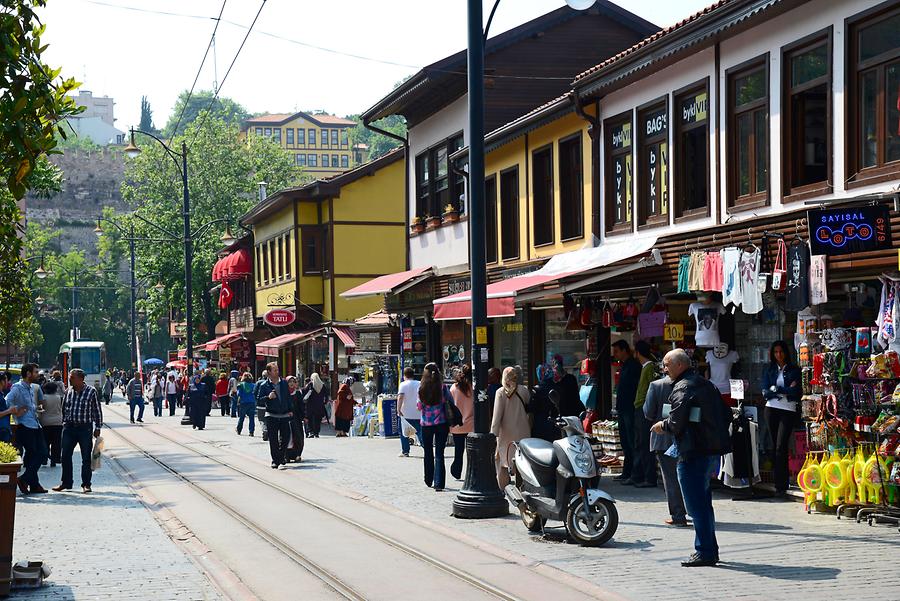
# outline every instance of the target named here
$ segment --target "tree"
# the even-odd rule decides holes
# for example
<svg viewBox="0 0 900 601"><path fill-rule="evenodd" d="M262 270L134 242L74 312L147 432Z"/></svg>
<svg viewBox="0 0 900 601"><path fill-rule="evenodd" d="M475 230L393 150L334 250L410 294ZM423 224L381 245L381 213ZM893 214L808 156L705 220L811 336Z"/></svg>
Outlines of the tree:
<svg viewBox="0 0 900 601"><path fill-rule="evenodd" d="M351 145L364 144L368 145L368 156L370 160L381 156L401 145L400 141L385 135L372 131L363 125L360 115L352 115L345 118L357 121L358 125L351 129L349 136ZM407 130L405 118L399 115L392 115L374 124L381 129L388 131L402 137L406 136Z"/></svg>
<svg viewBox="0 0 900 601"><path fill-rule="evenodd" d="M244 107L230 98L224 97L219 97L212 101L215 96L214 92L201 90L194 93L188 98L189 91L182 92L179 96L163 132L168 139L184 134L190 124L194 123L203 111L209 110L211 117L215 116L232 125L239 125L250 116Z"/></svg>
<svg viewBox="0 0 900 601"><path fill-rule="evenodd" d="M155 133L156 130L153 124L152 113L149 101L148 101L146 96L142 96L141 101L141 113L139 125L139 129L146 132Z"/></svg>
<svg viewBox="0 0 900 601"><path fill-rule="evenodd" d="M194 229L211 220L223 218L229 221L232 232L236 231L238 218L255 204L258 182L266 181L272 191L295 185L302 173L294 166L291 154L267 139L251 137L249 143L238 140L238 125L219 115L209 115L200 129L201 120L195 120L188 126L184 137L178 136L168 142L172 148L180 149L182 140L187 140L189 146L188 163L190 195ZM143 152L127 164L122 192L124 200L145 217L174 234L181 235L181 177L175 163L157 142L138 139ZM138 260L140 271L157 275L166 288L165 294L150 296L144 301L151 323L157 323L168 314L169 307L185 307L185 298L183 246L179 243L143 245L138 248ZM194 301L207 332L213 332L218 315L211 291L211 270L221 247L220 237L225 228L223 224L211 227L205 235L195 240L192 270ZM161 231L142 221L135 221L136 232L140 237L161 238Z"/></svg>

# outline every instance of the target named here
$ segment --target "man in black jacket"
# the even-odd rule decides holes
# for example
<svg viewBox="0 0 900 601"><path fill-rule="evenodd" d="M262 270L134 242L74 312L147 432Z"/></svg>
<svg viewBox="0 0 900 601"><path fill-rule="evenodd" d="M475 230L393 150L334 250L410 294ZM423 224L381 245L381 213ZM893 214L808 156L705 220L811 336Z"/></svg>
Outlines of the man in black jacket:
<svg viewBox="0 0 900 601"><path fill-rule="evenodd" d="M684 350L676 349L666 354L663 366L674 383L669 400L671 408L667 418L654 424L652 431L658 434L669 433L676 439L673 448L678 457L677 473L687 511L692 516L695 532L695 553L681 564L686 567L712 566L719 562L718 547L715 531L715 521L710 484L711 475L719 462L720 456L730 451L730 440L728 432L730 412L714 385L700 376L692 367L690 358Z"/></svg>
<svg viewBox="0 0 900 601"><path fill-rule="evenodd" d="M290 421L293 414L290 398L290 392L287 382L280 377L279 368L276 362L270 362L266 368L267 379L258 386L256 394L258 403L261 399L265 399L267 432L272 461L271 468L276 469L287 464L285 455L291 435Z"/></svg>

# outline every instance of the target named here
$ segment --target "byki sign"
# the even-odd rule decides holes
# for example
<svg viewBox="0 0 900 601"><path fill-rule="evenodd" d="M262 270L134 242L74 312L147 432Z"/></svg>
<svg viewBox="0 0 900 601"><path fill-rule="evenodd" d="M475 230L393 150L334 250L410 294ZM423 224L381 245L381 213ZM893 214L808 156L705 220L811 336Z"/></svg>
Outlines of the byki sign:
<svg viewBox="0 0 900 601"><path fill-rule="evenodd" d="M687 99L682 105L682 119L683 123L698 123L707 119L708 109L708 94L704 92Z"/></svg>
<svg viewBox="0 0 900 601"><path fill-rule="evenodd" d="M892 242L889 209L883 205L837 209L817 209L808 211L807 217L811 234L810 246L812 254L834 256L869 251L887 249L892 246Z"/></svg>

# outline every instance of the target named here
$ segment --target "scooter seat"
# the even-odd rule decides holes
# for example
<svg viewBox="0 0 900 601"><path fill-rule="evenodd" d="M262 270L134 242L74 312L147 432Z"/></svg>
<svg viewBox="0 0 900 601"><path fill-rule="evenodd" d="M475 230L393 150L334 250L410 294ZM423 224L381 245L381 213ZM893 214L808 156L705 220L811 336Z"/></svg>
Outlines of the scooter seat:
<svg viewBox="0 0 900 601"><path fill-rule="evenodd" d="M558 465L558 461L556 457L553 444L542 439L534 438L522 439L518 444L522 452L525 457L539 465L549 468L554 468Z"/></svg>

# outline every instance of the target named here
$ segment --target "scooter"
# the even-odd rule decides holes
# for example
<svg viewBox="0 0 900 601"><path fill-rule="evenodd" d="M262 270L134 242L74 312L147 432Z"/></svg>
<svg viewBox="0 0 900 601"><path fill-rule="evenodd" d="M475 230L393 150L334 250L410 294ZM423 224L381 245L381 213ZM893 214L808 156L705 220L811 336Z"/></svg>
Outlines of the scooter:
<svg viewBox="0 0 900 601"><path fill-rule="evenodd" d="M611 539L618 527L618 515L613 497L598 487L600 478L594 455L580 420L572 415L557 418L556 423L563 431L565 437L551 443L537 438L526 438L514 444L515 453L509 467L511 483L505 487L505 495L518 509L525 527L531 532L542 532L547 520L563 521L570 537L583 546L599 546Z"/></svg>

